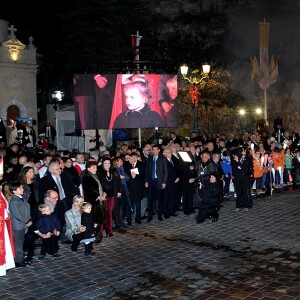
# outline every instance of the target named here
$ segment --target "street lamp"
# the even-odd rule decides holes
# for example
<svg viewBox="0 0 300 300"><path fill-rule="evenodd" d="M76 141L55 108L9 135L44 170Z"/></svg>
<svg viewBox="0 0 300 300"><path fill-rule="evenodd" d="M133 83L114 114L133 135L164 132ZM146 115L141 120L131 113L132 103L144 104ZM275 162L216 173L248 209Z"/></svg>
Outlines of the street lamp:
<svg viewBox="0 0 300 300"><path fill-rule="evenodd" d="M246 111L244 109L240 109L239 112L240 115L242 116L246 114Z"/></svg>
<svg viewBox="0 0 300 300"><path fill-rule="evenodd" d="M255 112L258 116L259 115L262 113L262 109L260 108L256 108Z"/></svg>
<svg viewBox="0 0 300 300"><path fill-rule="evenodd" d="M194 108L194 118L193 131L198 137L200 134L200 130L198 124L198 110L200 94L201 94L199 86L203 80L209 80L210 66L209 64L203 64L202 67L202 74L199 78L199 76L187 76L188 72L188 66L184 64L180 68L180 70L184 80L186 80L191 84L193 85L190 90L190 94Z"/></svg>

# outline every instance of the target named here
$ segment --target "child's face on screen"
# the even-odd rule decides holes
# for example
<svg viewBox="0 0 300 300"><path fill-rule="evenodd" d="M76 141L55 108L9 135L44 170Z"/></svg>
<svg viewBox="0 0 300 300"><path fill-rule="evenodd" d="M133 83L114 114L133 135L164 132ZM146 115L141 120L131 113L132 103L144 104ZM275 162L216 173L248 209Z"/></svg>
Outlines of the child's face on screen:
<svg viewBox="0 0 300 300"><path fill-rule="evenodd" d="M83 210L85 213L91 213L91 211L92 207L90 206L85 207Z"/></svg>
<svg viewBox="0 0 300 300"><path fill-rule="evenodd" d="M124 91L126 102L126 106L127 104L128 109L136 111L141 110L145 105L145 96L141 94L141 93L138 88L139 87L129 87Z"/></svg>

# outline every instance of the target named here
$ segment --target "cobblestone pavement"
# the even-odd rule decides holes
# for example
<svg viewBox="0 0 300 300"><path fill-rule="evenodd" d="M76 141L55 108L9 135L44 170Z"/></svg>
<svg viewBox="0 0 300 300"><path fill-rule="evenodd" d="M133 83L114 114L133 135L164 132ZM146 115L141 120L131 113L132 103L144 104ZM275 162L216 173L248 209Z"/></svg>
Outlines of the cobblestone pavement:
<svg viewBox="0 0 300 300"><path fill-rule="evenodd" d="M95 246L96 256L85 257L81 245L77 253L71 252L70 245L61 245L62 258L46 257L44 261L34 260L31 266L9 270L6 277L0 277L0 299L16 299L20 300L45 299L173 299L181 300L192 299L261 299L265 300L278 299L300 299L300 191L296 190L276 192L272 195L255 199L253 208L247 212L234 212L234 201L225 202L220 212L220 219L215 224L208 220L202 224L195 224L195 214L188 216L181 213L177 216L161 222L155 219L150 223L135 224L124 234L116 233L114 237L104 239L102 243Z"/></svg>

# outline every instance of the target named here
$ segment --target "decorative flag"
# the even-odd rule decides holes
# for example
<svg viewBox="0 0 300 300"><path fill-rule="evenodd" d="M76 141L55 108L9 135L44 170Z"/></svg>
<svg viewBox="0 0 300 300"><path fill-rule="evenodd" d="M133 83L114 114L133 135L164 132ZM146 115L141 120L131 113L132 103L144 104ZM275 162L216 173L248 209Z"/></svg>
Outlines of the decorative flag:
<svg viewBox="0 0 300 300"><path fill-rule="evenodd" d="M260 60L260 69L264 76L262 77L267 78L268 78L269 75L268 68L269 70L268 53L269 35L270 23L266 23L264 19L264 22L259 22L259 40Z"/></svg>
<svg viewBox="0 0 300 300"><path fill-rule="evenodd" d="M264 90L268 89L270 85L274 84L278 78L278 59L275 59L273 55L269 65L268 51L269 39L270 23L268 23L264 20L263 22L259 22L259 65L255 55L254 58L250 57L252 67L251 76L251 81L257 78L260 87Z"/></svg>
<svg viewBox="0 0 300 300"><path fill-rule="evenodd" d="M255 77L260 75L260 70L256 56L252 59L252 57L250 57L252 65L251 80L252 81L253 81Z"/></svg>

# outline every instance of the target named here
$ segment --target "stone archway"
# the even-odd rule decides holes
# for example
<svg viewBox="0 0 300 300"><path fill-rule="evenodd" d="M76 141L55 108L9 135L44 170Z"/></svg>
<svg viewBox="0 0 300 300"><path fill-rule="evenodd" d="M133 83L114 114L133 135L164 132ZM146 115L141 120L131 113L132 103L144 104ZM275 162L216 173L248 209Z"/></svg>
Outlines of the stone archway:
<svg viewBox="0 0 300 300"><path fill-rule="evenodd" d="M17 97L12 97L10 100L3 105L1 115L7 118L6 119L6 120L13 119L16 117L26 117L27 115L27 110L24 104L22 102L21 103Z"/></svg>

